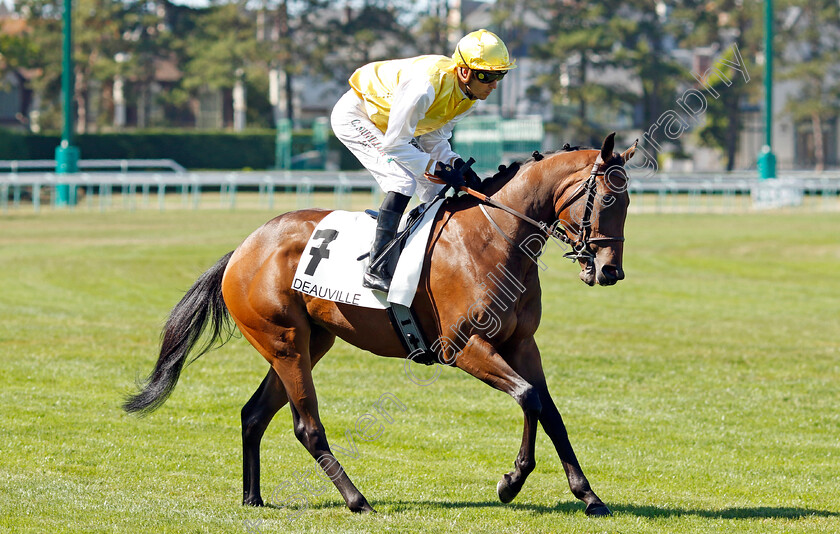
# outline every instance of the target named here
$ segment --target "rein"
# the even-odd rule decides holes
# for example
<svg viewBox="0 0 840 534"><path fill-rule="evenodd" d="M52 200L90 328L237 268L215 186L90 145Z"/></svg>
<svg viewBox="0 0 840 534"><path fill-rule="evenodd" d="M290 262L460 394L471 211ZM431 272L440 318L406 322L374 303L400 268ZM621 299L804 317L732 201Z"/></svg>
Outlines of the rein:
<svg viewBox="0 0 840 534"><path fill-rule="evenodd" d="M564 232L538 221L507 206L498 202L491 197L475 191L465 186L461 186L461 190L477 198L484 203L507 212L539 229L548 238L555 238L572 246L572 251L565 253L563 257L575 261L590 261L594 259L594 255L589 249L589 244L595 242L623 242L625 237L591 237L591 226L592 208L597 190L596 176L602 176L606 173L600 170L603 161L599 153L589 176L562 205L557 213L561 213L581 199L586 192L586 201L584 214L581 224L580 240L574 241ZM489 214L483 204L479 204L479 208L497 232L510 244L516 248L517 244L502 229Z"/></svg>
<svg viewBox="0 0 840 534"><path fill-rule="evenodd" d="M625 237L591 237L591 224L592 210L597 192L597 176L604 176L606 172L599 169L605 163L599 153L596 158L589 176L561 206L556 212L561 213L581 199L586 193L586 202L578 240L574 241L564 232L545 223L534 219L516 210L497 201L490 196L486 195L464 185L459 186L460 190L476 198L482 203L479 207L494 229L514 248L518 245L503 230L489 214L482 204L486 204L506 212L534 226L548 238L554 238L571 245L572 251L565 253L563 257L575 261L583 261L588 262L594 260L595 255L589 249L590 243L601 242L623 242ZM425 173L425 177L434 183L447 184L447 182L430 173Z"/></svg>

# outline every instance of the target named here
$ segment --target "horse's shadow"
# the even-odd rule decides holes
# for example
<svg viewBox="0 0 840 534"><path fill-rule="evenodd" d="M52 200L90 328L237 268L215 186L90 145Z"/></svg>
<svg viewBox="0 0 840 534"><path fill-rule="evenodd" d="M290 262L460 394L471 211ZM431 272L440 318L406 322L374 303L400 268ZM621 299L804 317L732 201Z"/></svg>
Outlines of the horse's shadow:
<svg viewBox="0 0 840 534"><path fill-rule="evenodd" d="M649 518L664 518L684 516L695 516L713 519L801 519L809 517L840 517L840 513L831 511L797 507L732 507L720 509L707 509L672 507L662 507L650 505L637 505L629 503L613 503L608 505L615 515L630 515ZM374 508L389 508L395 512L407 510L427 510L435 507L445 509L468 508L506 508L542 514L556 513L571 514L583 513L584 505L575 501L562 501L553 506L530 504L505 504L498 501L429 501L384 500L371 502ZM343 502L338 500L314 503L308 508L315 509L325 509L345 506Z"/></svg>
<svg viewBox="0 0 840 534"><path fill-rule="evenodd" d="M750 507L731 507L719 509L709 509L670 507L661 507L649 505L637 505L626 503L618 503L611 506L613 513L633 515L652 518L665 518L679 516L695 516L713 519L754 519L758 518L771 519L800 519L808 517L838 517L840 513L831 511L797 507L770 507L766 506ZM557 509L564 508L568 511L574 511L579 509L580 505L572 502L558 504Z"/></svg>

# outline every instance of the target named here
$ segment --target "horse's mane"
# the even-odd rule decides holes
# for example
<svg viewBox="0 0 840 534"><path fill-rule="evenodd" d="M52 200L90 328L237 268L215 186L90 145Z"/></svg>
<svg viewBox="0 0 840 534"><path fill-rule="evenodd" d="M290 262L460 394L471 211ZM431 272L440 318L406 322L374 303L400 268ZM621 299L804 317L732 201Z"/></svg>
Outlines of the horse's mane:
<svg viewBox="0 0 840 534"><path fill-rule="evenodd" d="M491 196L499 191L516 176L534 164L559 153L568 153L586 150L601 150L595 147L579 146L570 146L567 142L561 149L546 152L534 151L530 158L513 162L507 165L500 165L497 172L491 176L484 179L476 189L480 193ZM453 211L474 207L479 201L468 195L457 194L449 199L448 210Z"/></svg>
<svg viewBox="0 0 840 534"><path fill-rule="evenodd" d="M572 146L566 142L561 149L542 153L536 150L532 153L531 157L525 160L515 161L507 165L500 165L497 172L492 176L484 180L479 190L483 192L494 187L503 185L511 179L524 167L532 163L540 161L546 157L562 152L573 152L581 150L598 150L593 147L577 146Z"/></svg>

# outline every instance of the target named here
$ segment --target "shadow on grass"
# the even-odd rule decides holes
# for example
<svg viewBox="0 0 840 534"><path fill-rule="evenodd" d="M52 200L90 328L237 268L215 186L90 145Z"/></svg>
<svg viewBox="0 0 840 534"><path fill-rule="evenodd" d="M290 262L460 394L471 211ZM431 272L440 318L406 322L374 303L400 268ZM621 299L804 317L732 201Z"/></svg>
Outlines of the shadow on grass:
<svg viewBox="0 0 840 534"><path fill-rule="evenodd" d="M614 513L633 515L643 517L658 518L680 516L696 516L717 519L755 519L759 518L782 519L800 519L808 517L840 517L840 513L822 510L794 507L736 507L713 510L659 507L655 506L644 506L629 504L615 504L610 506ZM559 503L559 507L568 503Z"/></svg>
<svg viewBox="0 0 840 534"><path fill-rule="evenodd" d="M713 519L801 519L811 517L840 517L840 513L829 511L795 507L737 507L712 510L615 503L608 505L615 515L630 515L649 518L665 518L685 516L695 516ZM583 514L584 504L574 501L559 502L554 506L527 504L504 504L498 501L469 502L461 501L419 501L386 500L370 503L375 507L390 507L393 511L438 509L501 508L525 511L538 514L558 513L571 514ZM345 504L337 499L324 502L309 504L308 509L344 508ZM283 507L267 504L272 508L282 509Z"/></svg>

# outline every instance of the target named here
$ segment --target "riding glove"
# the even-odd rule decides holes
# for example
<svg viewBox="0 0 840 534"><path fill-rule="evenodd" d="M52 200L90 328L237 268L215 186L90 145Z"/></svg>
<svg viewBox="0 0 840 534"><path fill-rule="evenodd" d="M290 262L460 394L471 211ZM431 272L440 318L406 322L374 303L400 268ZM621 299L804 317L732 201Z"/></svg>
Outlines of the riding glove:
<svg viewBox="0 0 840 534"><path fill-rule="evenodd" d="M453 167L462 173L463 179L468 187L474 189L480 186L481 182L481 179L475 171L470 167L466 167L462 172L462 167L464 167L465 163L461 158L457 158L453 163Z"/></svg>
<svg viewBox="0 0 840 534"><path fill-rule="evenodd" d="M434 175L457 190L460 187L466 184L463 175L451 165L438 162L435 171Z"/></svg>

